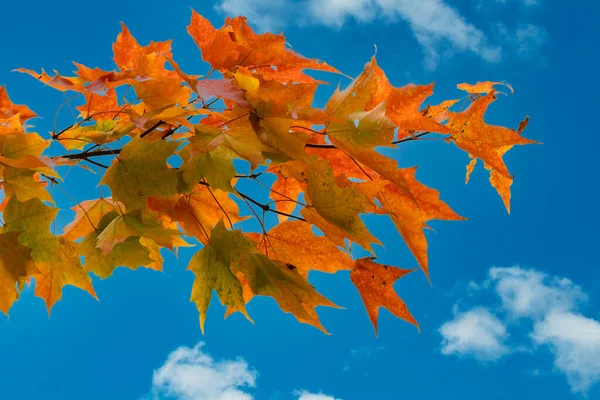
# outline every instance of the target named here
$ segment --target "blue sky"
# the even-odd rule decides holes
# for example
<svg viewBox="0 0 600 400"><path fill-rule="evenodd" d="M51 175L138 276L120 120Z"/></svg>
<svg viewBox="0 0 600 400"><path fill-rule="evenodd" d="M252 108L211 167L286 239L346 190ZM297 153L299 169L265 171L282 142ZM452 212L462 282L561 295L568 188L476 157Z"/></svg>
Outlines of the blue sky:
<svg viewBox="0 0 600 400"><path fill-rule="evenodd" d="M307 56L321 58L354 77L377 48L378 61L394 85L437 82L432 103L459 95L455 83L502 79L514 85L516 93L492 104L487 121L514 127L527 114L531 119L525 135L544 144L514 149L504 158L515 177L511 215L507 215L483 168L476 169L468 186L463 185L467 155L444 142L409 143L395 153L402 167L419 164L418 179L440 191L442 198L469 221L431 223L436 232L428 232L432 287L422 274L411 274L394 286L421 324L421 333L382 310L376 339L363 306L346 273L311 275L310 280L321 292L347 310L322 309L318 311L331 336L297 322L268 299L255 299L249 306L255 326L237 314L224 321L222 308L214 301L209 312L205 336L200 333L197 312L189 297L193 275L184 269L194 249L183 249L178 259L167 253L164 272L117 270L109 280L93 279L100 303L78 289L68 288L48 319L43 302L27 288L8 318L0 317L0 399L218 399L413 399L600 398L600 266L596 256L599 222L596 154L600 141L593 119L600 82L597 53L592 50L600 9L595 2L561 2L546 0L430 0L418 2L399 0L253 0L143 2L107 0L97 3L66 0L47 2L32 0L25 6L12 1L2 5L0 75L15 103L25 103L45 119L35 120L36 131L45 134L52 129L54 114L64 97L27 76L8 72L20 67L71 72L71 61L113 70L111 44L124 21L139 41L174 39L174 55L185 71L204 73L207 69L186 29L192 7L219 26L226 14L246 14L257 29L284 30L294 49ZM391 223L369 221L386 247L376 249L380 262L411 268L418 266ZM72 170L65 188L80 199L98 196L88 172ZM323 105L328 91L344 78L326 76L333 86L320 89L317 103ZM56 192L60 207L73 206L69 198ZM58 219L61 225L73 216L65 211ZM67 112L57 122L70 123Z"/></svg>

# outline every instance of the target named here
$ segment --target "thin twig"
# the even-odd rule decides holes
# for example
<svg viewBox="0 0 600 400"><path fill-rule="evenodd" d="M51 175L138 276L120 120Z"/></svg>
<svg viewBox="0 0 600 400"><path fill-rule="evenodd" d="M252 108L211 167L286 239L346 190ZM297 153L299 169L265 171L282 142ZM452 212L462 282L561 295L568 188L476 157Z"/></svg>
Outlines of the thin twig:
<svg viewBox="0 0 600 400"><path fill-rule="evenodd" d="M236 189L235 188L236 193L245 199L251 202L262 209L266 211L269 211L274 213L292 218L306 222L307 221L303 218L299 217L287 213L272 209L272 208L265 204L260 203L248 196Z"/></svg>
<svg viewBox="0 0 600 400"><path fill-rule="evenodd" d="M155 130L161 125L165 123L161 120L159 120L153 125L142 133L141 133L139 137L142 138L144 137Z"/></svg>
<svg viewBox="0 0 600 400"><path fill-rule="evenodd" d="M403 143L409 141L413 141L421 137L432 133L433 132L425 131L427 132L422 132L418 134L412 135L406 138L398 140L392 142L392 144L396 144Z"/></svg>
<svg viewBox="0 0 600 400"><path fill-rule="evenodd" d="M233 229L233 225L232 221L229 216L225 209L214 194L210 187L208 183L204 180L205 184L206 182L206 187L209 192L214 200L217 204L221 210L223 212L229 223L231 228Z"/></svg>
<svg viewBox="0 0 600 400"><path fill-rule="evenodd" d="M59 156L59 158L72 159L87 159L90 157L100 156L113 155L118 155L121 151L121 149L110 149L106 150L102 150L86 152L79 153L73 154L67 154Z"/></svg>
<svg viewBox="0 0 600 400"><path fill-rule="evenodd" d="M92 164L105 169L108 169L109 167L105 165L90 159L84 159L84 161L85 161Z"/></svg>

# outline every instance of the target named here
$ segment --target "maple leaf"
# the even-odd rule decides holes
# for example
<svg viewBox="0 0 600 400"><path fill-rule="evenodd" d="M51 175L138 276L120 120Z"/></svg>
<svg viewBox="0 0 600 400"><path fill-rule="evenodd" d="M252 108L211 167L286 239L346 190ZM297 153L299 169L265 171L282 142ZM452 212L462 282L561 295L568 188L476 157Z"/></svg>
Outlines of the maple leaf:
<svg viewBox="0 0 600 400"><path fill-rule="evenodd" d="M58 209L44 205L39 199L33 198L25 202L20 202L11 197L3 213L8 232L20 232L19 243L32 249L31 256L39 272L32 275L36 280L35 295L45 300L49 312L52 307L62 296L62 288L67 285L72 285L84 290L96 297L90 278L83 269L76 251L78 245L63 238L52 235L49 229L50 223L56 216Z"/></svg>
<svg viewBox="0 0 600 400"><path fill-rule="evenodd" d="M172 221L180 223L188 235L195 236L201 243L208 243L210 236L210 232L213 226L222 219L226 220L230 228L234 224L243 220L246 218L239 216L239 209L236 203L225 192L217 190L212 190L208 187L204 185L197 185L195 189L189 194L175 196L171 198L148 198L148 208L165 215Z"/></svg>
<svg viewBox="0 0 600 400"><path fill-rule="evenodd" d="M215 29L209 21L193 10L188 32L202 52L202 56L214 69L222 71L231 69L238 66L257 69L267 78L285 83L290 81L301 82L314 82L312 78L301 72L305 69L311 69L332 72L339 72L334 68L322 62L305 58L286 48L286 41L284 36L270 33L256 35L248 25L245 17L228 18L220 30Z"/></svg>
<svg viewBox="0 0 600 400"><path fill-rule="evenodd" d="M120 112L116 91L111 88L103 95L93 94L95 93L85 93L85 104L77 107L80 112L80 116L85 119L93 118L97 120L110 120L116 117Z"/></svg>
<svg viewBox="0 0 600 400"><path fill-rule="evenodd" d="M283 264L275 262L260 253L253 241L245 237L240 230L227 230L221 220L212 230L210 244L195 255L189 268L197 275L192 294L192 301L196 302L199 310L202 329L212 290L216 290L222 303L235 311L239 311L247 316L242 287L238 274L242 276L253 295L264 295L273 297L283 311L291 313L301 322L310 324L324 331L322 326L314 309L317 306L337 306L316 292L312 286L296 272Z"/></svg>
<svg viewBox="0 0 600 400"><path fill-rule="evenodd" d="M98 229L98 225L101 219L107 214L115 210L115 205L112 201L112 199L99 198L99 199L83 201L71 209L77 213L74 220L63 228L63 236L69 240L75 240L92 232Z"/></svg>
<svg viewBox="0 0 600 400"><path fill-rule="evenodd" d="M45 190L45 183L40 182L38 175L35 171L28 169L5 167L2 170L3 188L4 186L5 194L9 197L13 195L20 201L23 202L34 198L38 198L42 200L52 202L53 200L49 193Z"/></svg>
<svg viewBox="0 0 600 400"><path fill-rule="evenodd" d="M446 134L452 133L452 131L434 119L428 118L418 110L425 99L433 94L433 89L434 83L423 86L407 85L401 88L394 89L391 93L387 101L386 110L386 114L395 125L402 128L398 135L398 140L407 137L410 132L419 131L428 131Z"/></svg>
<svg viewBox="0 0 600 400"><path fill-rule="evenodd" d="M237 156L250 162L252 167L255 168L265 162L265 154L271 149L259 139L253 129L249 126L232 126L232 124L228 124L227 129L221 129L221 124L217 126L213 126L205 124L200 124L195 127L194 135L190 140L190 152L205 152L213 150L220 146L226 147L233 151Z"/></svg>
<svg viewBox="0 0 600 400"><path fill-rule="evenodd" d="M359 244L372 252L371 243L382 244L368 230L358 215L365 212L369 202L367 197L352 187L341 187L337 185L331 167L326 164L320 162L308 173L308 182L306 194L309 207L302 210L302 215L319 228L338 245L343 245L343 238L347 238Z"/></svg>
<svg viewBox="0 0 600 400"><path fill-rule="evenodd" d="M131 211L145 207L147 197L154 196L169 196L177 193L177 172L165 163L179 145L175 142L164 142L160 141L150 142L144 141L138 137L134 137L122 149L117 159L106 172L100 183L110 187L114 199L123 203Z"/></svg>
<svg viewBox="0 0 600 400"><path fill-rule="evenodd" d="M344 151L357 166L364 165L386 178L395 184L400 188L408 192L408 186L398 167L398 163L394 160L379 153L374 147L389 145L393 136L393 126L384 115L383 107L381 106L361 116L355 130L351 124L350 126L352 130L345 130L336 125L330 124L328 131L332 143ZM358 113L353 115L358 118Z"/></svg>
<svg viewBox="0 0 600 400"><path fill-rule="evenodd" d="M142 56L137 67L139 75L146 77L138 81L134 81L132 84L139 99L143 101L148 107L156 109L174 104L185 105L187 104L191 94L191 89L181 84L181 78L172 72L163 68L167 58L155 53L151 53Z"/></svg>
<svg viewBox="0 0 600 400"><path fill-rule="evenodd" d="M350 274L351 279L358 290L360 294L377 336L379 308L383 307L387 309L394 315L414 325L419 329L419 325L409 311L406 305L399 297L393 289L394 282L413 271L375 263L371 258L362 258L357 260L354 268Z"/></svg>
<svg viewBox="0 0 600 400"><path fill-rule="evenodd" d="M162 270L163 259L160 253L160 245L148 237L130 236L123 241L115 245L108 254L104 254L101 249L97 247L100 235L118 216L117 212L113 209L101 217L97 224L95 229L86 234L78 247L78 253L85 258L85 262L84 267L86 271L90 271L101 278L106 278L110 276L118 266L123 266L133 270L141 266L155 270Z"/></svg>
<svg viewBox="0 0 600 400"><path fill-rule="evenodd" d="M61 178L53 168L56 164L49 158L44 156L38 157L30 155L24 155L17 159L13 159L4 156L0 156L0 164L4 166L8 166L20 169L28 169L55 178Z"/></svg>
<svg viewBox="0 0 600 400"><path fill-rule="evenodd" d="M290 268L296 268L300 275L307 279L310 270L316 270L329 273L334 273L341 270L349 270L353 268L354 262L347 253L341 250L332 242L323 236L317 236L313 233L311 225L303 221L287 221L281 223L262 235L248 235L257 242L259 250L272 259L282 261Z"/></svg>
<svg viewBox="0 0 600 400"><path fill-rule="evenodd" d="M0 154L7 159L18 160L28 156L39 156L47 149L50 144L50 141L44 139L36 133L24 133L22 134L9 134L0 136Z"/></svg>
<svg viewBox="0 0 600 400"><path fill-rule="evenodd" d="M35 113L26 106L22 105L15 105L10 99L4 85L0 85L0 118L9 118L13 116L18 114L21 123L25 123L29 119L38 117Z"/></svg>
<svg viewBox="0 0 600 400"><path fill-rule="evenodd" d="M421 111L421 114L429 118L431 118L438 122L444 122L448 117L448 110L453 106L461 100L446 100L441 103L434 106L428 105L425 109Z"/></svg>
<svg viewBox="0 0 600 400"><path fill-rule="evenodd" d="M434 219L445 220L464 220L445 203L440 200L438 191L430 188L417 181L415 177L416 167L408 169L403 169L402 172L409 185L411 197L393 185L386 185L376 195L385 213L389 215L411 251L429 279L427 248L427 243L424 231L427 222Z"/></svg>
<svg viewBox="0 0 600 400"><path fill-rule="evenodd" d="M31 249L22 245L18 240L19 232L9 232L7 233L0 233L0 309L7 316L12 305L17 299L26 278L39 272L35 265L31 255Z"/></svg>
<svg viewBox="0 0 600 400"><path fill-rule="evenodd" d="M135 90L139 99L152 108L160 108L168 105L177 104L186 105L192 91L188 87L181 85L181 80L177 73L166 69L164 64L172 57L171 50L171 41L161 42L152 42L146 46L141 46L131 34L126 26L122 23L122 31L113 45L114 58L115 62L121 71L130 71L137 79L128 80Z"/></svg>
<svg viewBox="0 0 600 400"><path fill-rule="evenodd" d="M73 63L77 69L75 72L78 77L84 82L92 82L102 78L107 78L112 75L112 72L103 70L99 68L90 68L77 62L73 62Z"/></svg>
<svg viewBox="0 0 600 400"><path fill-rule="evenodd" d="M169 58L169 62L180 77L188 84L191 89L195 91L201 101L207 101L213 97L217 97L235 102L243 107L247 108L248 104L243 90L233 84L235 80L229 79L209 80L187 75L179 66L176 62Z"/></svg>
<svg viewBox="0 0 600 400"><path fill-rule="evenodd" d="M337 149L323 148L307 148L307 153L316 155L320 159L326 161L332 168L336 176L342 174L349 178L354 178L364 180L368 180L378 175L375 171L364 165L363 165L341 150Z"/></svg>
<svg viewBox="0 0 600 400"><path fill-rule="evenodd" d="M484 115L489 105L496 100L495 92L491 92L485 96L477 98L466 110L459 113L450 113L449 117L448 126L454 130L451 139L457 146L466 151L471 155L480 159L506 177L511 177L502 159L503 154L514 145L531 144L538 142L522 137L520 133L514 130L500 126L490 125L484 122Z"/></svg>
<svg viewBox="0 0 600 400"><path fill-rule="evenodd" d="M119 122L114 120L99 119L92 125L78 125L64 131L55 139L68 150L82 150L91 143L100 145L111 143L121 138L132 131L136 127L131 124L119 124Z"/></svg>
<svg viewBox="0 0 600 400"><path fill-rule="evenodd" d="M42 69L40 73L36 72L36 71L23 68L19 68L14 71L27 74L42 82L45 85L64 92L69 91L85 92L85 87L80 83L79 83L77 78L73 77L62 77L56 70L54 76L49 75L46 71Z"/></svg>
<svg viewBox="0 0 600 400"><path fill-rule="evenodd" d="M168 57L172 57L171 50L171 41L161 42L156 42L152 41L148 46L141 46L132 35L126 25L123 22L121 25L122 29L113 45L114 60L119 69L123 71L128 70L135 70L138 66L140 61L140 57L151 54L157 53Z"/></svg>
<svg viewBox="0 0 600 400"><path fill-rule="evenodd" d="M395 126L387 116L387 106L385 102L373 105L373 99L381 97L379 82L382 78L374 58L366 64L363 72L350 86L343 91L337 90L327 103L326 107L333 120L328 123L326 131L332 143L339 148L356 162L363 164L390 180L404 190L409 190L402 175L398 171L397 162L379 153L374 147L381 146L390 146L394 135ZM392 89L388 88L385 92L390 93Z"/></svg>
<svg viewBox="0 0 600 400"><path fill-rule="evenodd" d="M100 233L97 238L97 246L105 256L111 253L115 246L126 241L129 237L141 237L153 240L161 246L172 250L176 247L188 245L184 240L179 237L180 233L177 229L167 229L161 222L153 218L144 218L138 210L133 212L120 215L116 214L114 217Z"/></svg>
<svg viewBox="0 0 600 400"><path fill-rule="evenodd" d="M190 149L186 148L177 153L186 161L179 169L181 183L179 191L184 193L193 190L197 183L204 180L213 188L229 192L234 192L231 183L236 174L236 170L233 164L233 160L237 158L235 152L223 146L219 146L213 150L200 153L190 154Z"/></svg>
<svg viewBox="0 0 600 400"><path fill-rule="evenodd" d="M236 81L239 87L245 90L245 95L251 107L247 119L249 126L261 142L268 146L268 152L277 154L286 159L307 160L305 149L306 142L312 137L309 133L295 131L290 128L304 121L320 121L325 116L310 106L317 84L283 84L273 81L266 81L254 75L245 68L238 68L234 75Z"/></svg>
<svg viewBox="0 0 600 400"><path fill-rule="evenodd" d="M538 142L520 136L529 119L524 120L517 131L501 126L489 125L484 120L484 115L489 105L497 98L493 90L486 95L475 99L467 109L459 113L450 113L448 117L448 125L454 132L450 138L457 146L467 152L475 160L480 158L493 173L492 185L496 188L502 197L508 211L510 211L509 202L510 197L509 182L512 182L512 177L503 161L503 155L515 145L534 144ZM473 160L467 169L467 179L475 164Z"/></svg>
<svg viewBox="0 0 600 400"><path fill-rule="evenodd" d="M221 222L212 232L210 242L192 257L188 267L196 276L192 290L191 299L197 306L200 316L200 324L203 334L205 324L206 314L213 290L215 290L222 304L228 306L231 312L240 312L251 321L245 307L241 283L232 270L232 265L238 261L248 246L246 239L242 235L230 235Z"/></svg>

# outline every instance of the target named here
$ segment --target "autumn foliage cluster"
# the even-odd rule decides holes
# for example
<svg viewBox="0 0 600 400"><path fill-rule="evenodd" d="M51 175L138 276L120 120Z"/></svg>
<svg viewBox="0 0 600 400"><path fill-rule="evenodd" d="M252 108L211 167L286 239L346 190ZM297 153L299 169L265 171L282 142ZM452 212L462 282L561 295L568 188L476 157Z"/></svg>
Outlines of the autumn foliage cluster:
<svg viewBox="0 0 600 400"><path fill-rule="evenodd" d="M392 287L395 281L412 271L379 264L372 258L353 259L349 250L354 243L372 252L372 244L380 243L360 219L364 213L390 217L424 272L428 276L427 242L423 231L429 220L463 220L439 198L439 193L416 180L416 168L399 168L396 161L378 152L378 146L393 148L426 135L437 135L470 155L467 178L479 159L489 171L491 183L509 209L511 177L502 157L514 145L534 143L521 135L527 119L514 129L486 124L483 117L489 105L497 99L496 82L457 85L463 92L459 98L424 107L424 100L433 93L433 85L393 87L373 57L345 90L335 90L323 109L313 107L313 97L320 82L304 72L310 69L340 74L333 66L290 51L282 35L254 33L243 17L227 19L223 27L216 30L209 21L194 11L188 30L210 68L205 75L187 75L173 59L170 40L141 46L124 25L113 46L116 71L107 71L78 64L72 77L20 69L53 89L80 94L79 119L65 129L52 131L48 140L31 131L31 120L37 115L26 106L12 104L4 87L0 87L0 175L4 198L1 204L3 223L0 233L0 311L7 314L25 284L34 279L36 295L45 300L48 310L61 298L63 286L71 284L96 296L89 273L107 279L117 267L162 269L161 250L201 244L187 267L196 275L190 298L198 307L202 329L213 290L230 313L239 312L250 319L245 306L254 296L272 296L283 311L323 330L314 308L336 305L317 292L307 279L311 269L328 273L348 269L375 329L380 306L412 324L418 325ZM51 228L57 214L50 188L61 185L63 172L76 166L101 171L106 196L96 199L73 199L74 219L57 235ZM270 202L260 202L237 186L244 179L269 192ZM236 223L254 217L262 228L258 233L236 229ZM264 222L266 213L276 213L279 223L268 230ZM54 155L47 150L53 140L64 147L64 154ZM233 160L245 160L251 168L243 175ZM252 216L240 216L240 203L248 206ZM274 173L276 182L267 186L262 178ZM173 155L180 156L180 166L166 161Z"/></svg>

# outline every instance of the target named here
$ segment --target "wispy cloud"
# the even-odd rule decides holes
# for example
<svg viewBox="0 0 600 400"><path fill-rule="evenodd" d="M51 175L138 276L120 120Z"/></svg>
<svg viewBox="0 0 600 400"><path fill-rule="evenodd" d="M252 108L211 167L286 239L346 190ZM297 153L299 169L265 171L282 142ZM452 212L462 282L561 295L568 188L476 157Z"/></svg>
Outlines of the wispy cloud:
<svg viewBox="0 0 600 400"><path fill-rule="evenodd" d="M362 23L368 23L376 20L390 22L403 21L409 25L414 37L424 50L426 68L434 69L439 59L441 48L448 47L457 52L471 52L477 54L485 61L494 62L501 58L501 47L489 44L485 33L473 25L454 8L442 0L304 0L300 1L286 0L221 0L216 9L227 15L246 15L249 21L263 31L276 31L289 24L315 24L338 28L352 20Z"/></svg>
<svg viewBox="0 0 600 400"><path fill-rule="evenodd" d="M548 349L554 354L554 368L565 375L573 392L586 393L592 386L600 381L600 321L580 315L580 307L588 298L581 288L568 279L549 275L536 270L517 267L503 268L490 268L488 279L478 286L480 292L494 293L499 299L498 307L488 308L477 306L466 312L458 313L455 307L453 319L445 323L440 329L442 337L442 353L448 355L470 355L480 360L493 361L511 353L515 348L506 344L506 339L511 331L511 338L517 338L514 345L529 347L533 353ZM522 326L532 326L529 331L523 332Z"/></svg>
<svg viewBox="0 0 600 400"><path fill-rule="evenodd" d="M378 354L386 350L386 348L382 346L363 346L351 349L344 363L343 368L343 372L349 372L354 365L358 365L362 368L368 367L370 359L374 357Z"/></svg>
<svg viewBox="0 0 600 400"><path fill-rule="evenodd" d="M200 342L192 348L183 346L171 352L163 365L154 371L150 399L157 400L252 400L256 397L251 393L255 390L258 373L255 369L251 368L245 360L241 358L229 360L216 360L203 350L204 343ZM306 390L295 390L292 395L299 400L341 400L322 393L313 393Z"/></svg>
<svg viewBox="0 0 600 400"><path fill-rule="evenodd" d="M523 56L529 56L538 52L547 41L548 33L543 27L529 23L527 24L522 24L517 27L515 35L515 39L518 45L518 53Z"/></svg>
<svg viewBox="0 0 600 400"><path fill-rule="evenodd" d="M509 28L506 24L499 22L494 26L494 31L499 41L503 43L505 48L509 49L521 58L532 58L539 55L548 40L549 35L545 28L541 26L529 23L521 23Z"/></svg>
<svg viewBox="0 0 600 400"><path fill-rule="evenodd" d="M331 396L320 393L312 393L302 390L304 391L295 391L295 396L296 394L298 400L340 400L342 399L337 399Z"/></svg>

